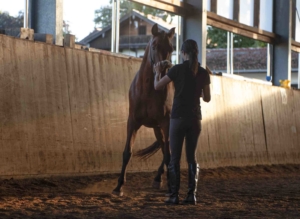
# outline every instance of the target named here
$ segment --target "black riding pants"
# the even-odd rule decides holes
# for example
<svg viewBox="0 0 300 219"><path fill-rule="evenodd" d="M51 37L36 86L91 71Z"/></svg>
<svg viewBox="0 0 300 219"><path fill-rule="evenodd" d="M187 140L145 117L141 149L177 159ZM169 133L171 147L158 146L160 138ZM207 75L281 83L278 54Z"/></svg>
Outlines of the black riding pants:
<svg viewBox="0 0 300 219"><path fill-rule="evenodd" d="M170 165L175 165L180 164L180 162L182 150L184 140L185 138L186 148L186 154L187 162L190 163L196 163L196 155L195 157L196 152L198 139L201 131L201 120L200 120L196 118L177 118L175 119L171 119L170 122L169 137L170 135L170 142L171 158Z"/></svg>

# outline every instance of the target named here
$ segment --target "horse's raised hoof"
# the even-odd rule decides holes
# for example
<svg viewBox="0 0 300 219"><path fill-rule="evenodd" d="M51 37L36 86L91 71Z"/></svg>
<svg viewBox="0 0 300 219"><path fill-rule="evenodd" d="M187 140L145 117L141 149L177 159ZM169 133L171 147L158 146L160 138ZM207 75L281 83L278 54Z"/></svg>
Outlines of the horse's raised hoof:
<svg viewBox="0 0 300 219"><path fill-rule="evenodd" d="M113 190L112 194L117 196L121 196L119 197L123 196L123 191L121 191Z"/></svg>
<svg viewBox="0 0 300 219"><path fill-rule="evenodd" d="M152 187L157 189L161 189L163 185L163 182L162 181L160 182L154 180L152 186Z"/></svg>

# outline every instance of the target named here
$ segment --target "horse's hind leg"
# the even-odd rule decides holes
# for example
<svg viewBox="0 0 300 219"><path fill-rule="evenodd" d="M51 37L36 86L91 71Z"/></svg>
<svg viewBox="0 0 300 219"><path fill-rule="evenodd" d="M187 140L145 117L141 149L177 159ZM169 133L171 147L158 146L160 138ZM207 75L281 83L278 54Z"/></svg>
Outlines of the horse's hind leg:
<svg viewBox="0 0 300 219"><path fill-rule="evenodd" d="M127 137L124 151L123 152L123 161L122 166L121 173L118 180L118 184L116 188L113 190L113 194L115 194L121 196L123 195L122 188L126 181L126 171L127 165L130 160L132 153L132 149L137 131L140 127L141 125L136 124L129 116L127 124Z"/></svg>
<svg viewBox="0 0 300 219"><path fill-rule="evenodd" d="M163 158L161 165L159 166L157 174L155 178L154 179L152 186L154 188L160 189L162 186L163 182L162 177L163 172L164 174L164 167L165 161ZM159 144L163 147L163 146L165 143L163 139L163 136L161 128L154 128L154 132L157 140ZM162 149L162 151L164 155L164 151Z"/></svg>

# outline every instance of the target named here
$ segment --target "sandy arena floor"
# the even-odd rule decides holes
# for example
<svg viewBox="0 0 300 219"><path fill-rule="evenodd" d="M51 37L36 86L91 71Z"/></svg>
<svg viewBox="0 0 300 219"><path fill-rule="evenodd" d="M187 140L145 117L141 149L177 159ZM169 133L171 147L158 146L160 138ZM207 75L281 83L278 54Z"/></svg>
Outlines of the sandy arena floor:
<svg viewBox="0 0 300 219"><path fill-rule="evenodd" d="M166 187L160 190L153 189L151 186L155 173L128 173L127 180L123 197L118 197L111 194L117 182L118 174L110 174L93 176L73 177L59 177L24 179L20 180L14 179L0 179L0 219L35 218L40 219L65 218L71 219L118 218L126 218L130 219L139 218L222 218L226 219L233 218L300 218L300 165L276 165L271 166L260 166L239 168L233 167L201 170L200 179L198 186L198 206L186 206L182 205L170 206L164 204ZM187 188L187 171L182 171L181 192L183 198Z"/></svg>

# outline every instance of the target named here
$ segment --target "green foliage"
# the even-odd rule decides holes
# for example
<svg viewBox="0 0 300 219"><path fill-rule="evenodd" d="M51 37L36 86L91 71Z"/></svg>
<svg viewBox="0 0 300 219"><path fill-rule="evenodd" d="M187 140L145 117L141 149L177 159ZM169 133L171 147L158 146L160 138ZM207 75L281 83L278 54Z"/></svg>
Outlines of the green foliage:
<svg viewBox="0 0 300 219"><path fill-rule="evenodd" d="M207 48L227 48L227 31L217 28L209 26L207 30ZM259 41L246 37L239 35L234 34L233 40L234 46L234 48L239 48L258 47L266 47L267 43L266 43Z"/></svg>
<svg viewBox="0 0 300 219"><path fill-rule="evenodd" d="M152 15L161 17L162 19L166 21L168 17L168 14L161 10L155 9L151 7L145 6L144 5L126 0L120 0L120 17L121 17L128 13L133 9L134 9L143 13L146 15L150 14ZM110 5L100 7L100 9L95 10L95 16L94 21L95 25L101 28L111 25L112 9L112 0L110 0ZM173 17L172 14L171 17Z"/></svg>
<svg viewBox="0 0 300 219"><path fill-rule="evenodd" d="M2 29L6 29L19 28L23 27L24 17L24 16L23 12L20 11L17 17L10 16L8 12L1 12L0 10L0 28Z"/></svg>

